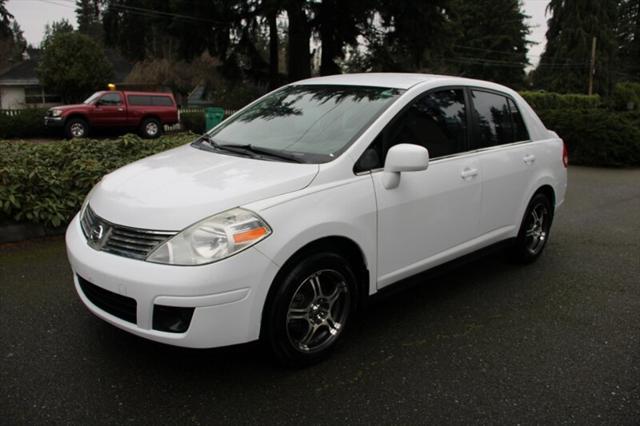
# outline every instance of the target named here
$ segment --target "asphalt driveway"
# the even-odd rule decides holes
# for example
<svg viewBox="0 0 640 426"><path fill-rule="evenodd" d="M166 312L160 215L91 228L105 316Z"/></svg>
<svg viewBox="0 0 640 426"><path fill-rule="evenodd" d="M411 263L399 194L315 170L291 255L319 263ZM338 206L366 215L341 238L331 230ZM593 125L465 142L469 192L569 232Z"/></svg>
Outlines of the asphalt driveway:
<svg viewBox="0 0 640 426"><path fill-rule="evenodd" d="M189 350L160 345L131 336L91 316L75 295L61 237L0 247L0 416L3 424L70 423L76 424L123 423L161 424L262 423L328 424L511 423L640 424L640 170L608 170L571 167L568 199L556 218L547 250L537 263L524 267L508 265L498 253L437 277L414 277L415 286L382 299L368 310L330 360L305 370L293 371L275 367L257 344L214 350Z"/></svg>

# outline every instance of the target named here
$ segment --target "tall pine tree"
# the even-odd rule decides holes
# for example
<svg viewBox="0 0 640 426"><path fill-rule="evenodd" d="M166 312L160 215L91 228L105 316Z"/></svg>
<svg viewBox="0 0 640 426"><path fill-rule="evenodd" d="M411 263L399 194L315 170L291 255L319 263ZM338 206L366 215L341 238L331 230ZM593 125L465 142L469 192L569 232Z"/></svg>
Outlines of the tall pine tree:
<svg viewBox="0 0 640 426"><path fill-rule="evenodd" d="M547 44L539 65L534 74L534 83L537 87L552 91L564 93L586 93L588 88L590 61L593 37L597 37L596 66L596 73L594 77L594 90L604 95L610 93L614 80L614 69L617 44L615 28L618 4L618 0L551 0L547 9L551 16L548 22Z"/></svg>
<svg viewBox="0 0 640 426"><path fill-rule="evenodd" d="M616 75L621 80L640 81L640 0L622 0L618 17L618 36L619 48L618 52L620 68Z"/></svg>
<svg viewBox="0 0 640 426"><path fill-rule="evenodd" d="M471 1L457 0L452 10L452 17L457 26L459 35L454 42L453 49L454 55L450 58L444 58L453 68L457 68L460 74L465 76L493 81L517 88L522 86L525 75L525 68L528 64L527 55L527 37L529 30L525 22L527 16L523 13L520 0L479 0Z"/></svg>

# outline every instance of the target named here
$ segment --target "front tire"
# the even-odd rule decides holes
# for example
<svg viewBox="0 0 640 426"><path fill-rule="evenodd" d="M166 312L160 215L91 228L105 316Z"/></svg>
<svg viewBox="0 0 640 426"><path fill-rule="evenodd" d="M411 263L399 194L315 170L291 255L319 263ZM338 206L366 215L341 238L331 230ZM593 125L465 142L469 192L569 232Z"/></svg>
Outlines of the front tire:
<svg viewBox="0 0 640 426"><path fill-rule="evenodd" d="M84 138L88 136L89 132L89 126L87 122L83 119L79 118L71 118L66 122L65 127L65 136L69 139L80 138Z"/></svg>
<svg viewBox="0 0 640 426"><path fill-rule="evenodd" d="M550 230L553 219L553 206L547 196L541 193L537 193L531 200L527 208L515 243L510 252L511 259L516 262L526 264L531 263L537 259L542 253L549 238Z"/></svg>
<svg viewBox="0 0 640 426"><path fill-rule="evenodd" d="M142 137L149 139L154 139L159 137L162 135L163 131L162 123L157 119L153 118L150 118L143 120L140 129L140 133Z"/></svg>
<svg viewBox="0 0 640 426"><path fill-rule="evenodd" d="M275 283L275 293L265 309L263 337L278 361L287 366L299 367L313 364L327 357L344 335L344 331L357 306L358 294L357 279L350 264L342 257L334 253L325 252L312 255L303 259L288 270Z"/></svg>

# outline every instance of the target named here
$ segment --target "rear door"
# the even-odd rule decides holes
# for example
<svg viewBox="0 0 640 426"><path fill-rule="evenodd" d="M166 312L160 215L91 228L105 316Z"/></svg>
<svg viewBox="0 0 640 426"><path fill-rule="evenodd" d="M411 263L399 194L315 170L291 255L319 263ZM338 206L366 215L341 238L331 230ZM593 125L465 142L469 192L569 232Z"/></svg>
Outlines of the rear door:
<svg viewBox="0 0 640 426"><path fill-rule="evenodd" d="M536 161L533 145L530 141L529 135L516 104L508 95L498 92L474 88L469 90L472 108L472 128L471 149L477 151L483 172L483 199L480 214L480 228L484 234L493 234L496 240L513 233L514 228L519 226L519 210L533 174Z"/></svg>
<svg viewBox="0 0 640 426"><path fill-rule="evenodd" d="M387 190L383 184L383 175L381 171L372 173L378 209L378 286L383 287L395 281L454 257L459 247L476 236L479 218L478 213L481 206L481 176L479 162L472 156L464 154L467 148L467 110L463 88L448 88L434 90L412 101L385 129L373 144L366 156L384 159L389 148L400 143L411 143L425 146L430 154L430 165L426 171L402 173L399 187Z"/></svg>

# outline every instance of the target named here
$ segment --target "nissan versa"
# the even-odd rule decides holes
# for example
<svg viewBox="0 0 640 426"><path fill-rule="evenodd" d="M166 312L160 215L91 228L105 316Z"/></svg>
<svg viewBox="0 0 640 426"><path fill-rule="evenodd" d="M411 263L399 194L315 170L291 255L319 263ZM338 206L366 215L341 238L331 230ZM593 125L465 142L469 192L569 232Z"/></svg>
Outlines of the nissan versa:
<svg viewBox="0 0 640 426"><path fill-rule="evenodd" d="M66 241L77 293L93 314L133 334L168 344L197 348L224 346L263 339L282 362L295 365L312 363L329 354L367 297L399 280L499 242L509 242L511 257L521 262L531 262L541 254L547 242L555 209L563 203L566 189L567 152L559 136L546 128L530 107L514 90L488 82L443 76L412 74L357 74L313 78L288 85L258 99L192 143L132 163L104 177L92 190L67 230Z"/></svg>

